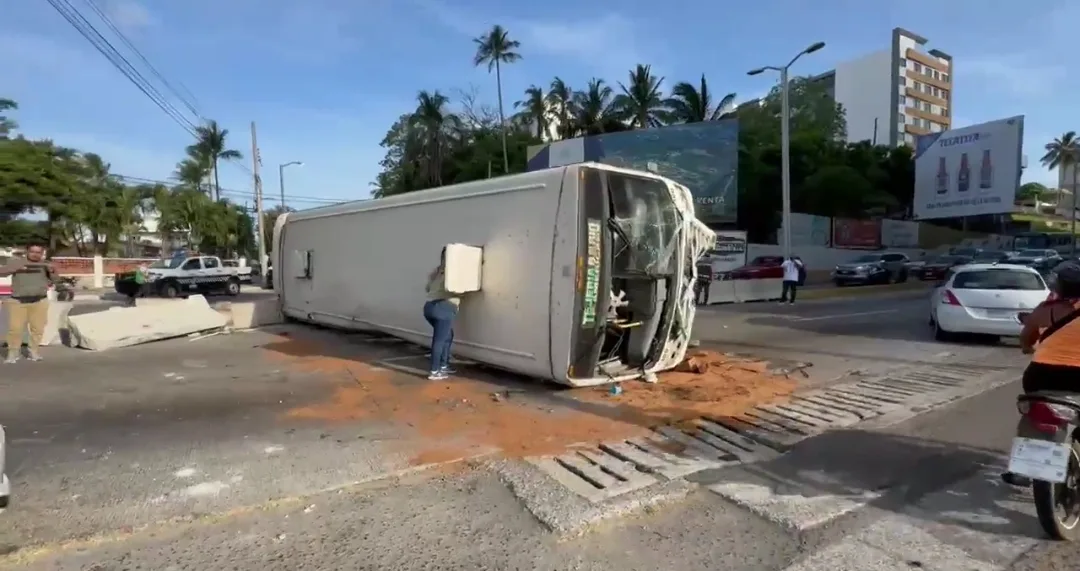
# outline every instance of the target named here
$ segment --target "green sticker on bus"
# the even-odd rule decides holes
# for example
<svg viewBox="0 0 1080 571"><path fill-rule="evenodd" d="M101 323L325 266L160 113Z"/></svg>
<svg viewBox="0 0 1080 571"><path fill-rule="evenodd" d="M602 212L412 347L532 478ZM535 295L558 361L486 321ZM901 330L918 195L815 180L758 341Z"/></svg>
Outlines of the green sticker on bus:
<svg viewBox="0 0 1080 571"><path fill-rule="evenodd" d="M600 283L600 268L602 252L602 245L601 238L602 226L599 220L588 220L587 225L587 255L585 273L585 282L582 321L582 326L591 326L596 322L597 312L597 305Z"/></svg>

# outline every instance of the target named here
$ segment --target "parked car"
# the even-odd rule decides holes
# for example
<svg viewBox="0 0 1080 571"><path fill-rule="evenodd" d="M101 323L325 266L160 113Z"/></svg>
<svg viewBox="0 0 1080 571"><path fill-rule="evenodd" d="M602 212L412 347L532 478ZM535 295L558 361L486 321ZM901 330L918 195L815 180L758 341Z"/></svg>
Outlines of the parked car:
<svg viewBox="0 0 1080 571"><path fill-rule="evenodd" d="M1050 291L1047 284L1039 272L1027 266L1016 264L971 264L951 269L943 284L931 294L929 323L934 329L935 338L940 341L947 341L957 334L979 334L995 336L1018 336L1022 328L1022 320L1036 307L1048 298Z"/></svg>
<svg viewBox="0 0 1080 571"><path fill-rule="evenodd" d="M730 271L727 276L730 279L752 279L783 278L782 264L784 260L783 256L759 256L752 259L745 265Z"/></svg>
<svg viewBox="0 0 1080 571"><path fill-rule="evenodd" d="M906 281L908 277L908 271L907 264L909 260L905 254L887 252L861 255L844 264L837 265L832 274L832 279L837 286L897 283Z"/></svg>
<svg viewBox="0 0 1080 571"><path fill-rule="evenodd" d="M954 255L960 255L974 257L983 252L985 250L982 248L971 247L963 246L957 246L949 248L948 253Z"/></svg>
<svg viewBox="0 0 1080 571"><path fill-rule="evenodd" d="M974 263L1002 263L1010 261L1010 255L1007 251L991 250L983 250L973 256Z"/></svg>
<svg viewBox="0 0 1080 571"><path fill-rule="evenodd" d="M1031 249L1020 251L1016 256L1010 260L1010 263L1015 263L1029 266L1040 272L1044 277L1048 275L1050 271L1064 260L1057 251L1049 249Z"/></svg>
<svg viewBox="0 0 1080 571"><path fill-rule="evenodd" d="M920 268L911 272L921 280L926 281L943 281L949 269L974 262L973 258L968 256L962 256L946 254L930 259Z"/></svg>

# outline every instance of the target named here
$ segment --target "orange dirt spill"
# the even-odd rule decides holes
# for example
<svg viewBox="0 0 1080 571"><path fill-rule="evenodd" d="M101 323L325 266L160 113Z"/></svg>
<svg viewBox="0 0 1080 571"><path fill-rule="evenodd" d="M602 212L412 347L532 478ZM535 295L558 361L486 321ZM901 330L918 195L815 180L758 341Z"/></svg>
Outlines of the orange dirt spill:
<svg viewBox="0 0 1080 571"><path fill-rule="evenodd" d="M527 390L513 389L480 380L456 377L444 382L433 382L382 369L355 360L319 355L320 347L289 340L287 351L266 353L296 371L319 373L345 381L326 402L289 410L288 419L330 422L381 421L407 425L418 434L420 450L411 462L417 465L454 459L495 448L508 457L559 454L572 445L624 439L647 433L649 429L662 424L673 424L703 416L737 416L752 406L787 396L796 386L792 381L768 375L762 362L734 361L716 353L702 353L695 358L709 361L709 370L704 373L663 373L658 384L624 383L622 395L608 396L605 388L573 390L569 394L578 400L553 401L544 398L552 390L539 386Z"/></svg>

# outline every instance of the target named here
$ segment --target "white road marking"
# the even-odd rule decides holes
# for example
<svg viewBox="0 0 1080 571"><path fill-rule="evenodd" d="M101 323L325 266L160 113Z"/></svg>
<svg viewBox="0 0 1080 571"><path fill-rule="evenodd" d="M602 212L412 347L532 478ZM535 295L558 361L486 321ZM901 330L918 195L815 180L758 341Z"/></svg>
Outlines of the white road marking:
<svg viewBox="0 0 1080 571"><path fill-rule="evenodd" d="M902 311L898 309L891 309L889 310L883 310L830 315L810 317L795 317L791 320L799 322L835 319L839 319L877 315L900 313Z"/></svg>
<svg viewBox="0 0 1080 571"><path fill-rule="evenodd" d="M837 569L873 569L877 571L896 571L920 568L942 571L997 571L1006 569L1015 559L1042 541L1043 534L1036 521L1029 492L1006 485L999 480L1000 466L981 472L946 489L927 495L917 504L897 513L887 513L866 528L789 566L783 571L833 571ZM817 505L821 518L804 514L806 521L826 519L829 502L823 500ZM773 512L781 511L779 505L769 507Z"/></svg>

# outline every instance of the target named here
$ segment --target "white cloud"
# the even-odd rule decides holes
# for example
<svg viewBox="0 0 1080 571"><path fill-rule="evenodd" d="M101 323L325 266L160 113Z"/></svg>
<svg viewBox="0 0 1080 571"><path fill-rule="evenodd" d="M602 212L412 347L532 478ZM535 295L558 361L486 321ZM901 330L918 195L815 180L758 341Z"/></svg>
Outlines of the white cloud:
<svg viewBox="0 0 1080 571"><path fill-rule="evenodd" d="M158 22L146 7L135 0L110 0L105 11L111 21L120 29L125 32L131 32L141 30L154 25Z"/></svg>
<svg viewBox="0 0 1080 571"><path fill-rule="evenodd" d="M990 89L999 88L1014 96L1026 98L1047 94L1055 90L1061 81L1068 77L1068 70L1066 66L1040 62L1034 55L1012 54L963 59L959 73L968 74L982 80Z"/></svg>
<svg viewBox="0 0 1080 571"><path fill-rule="evenodd" d="M536 52L581 63L600 76L623 78L629 69L639 63L654 63L655 57L645 58L638 40L646 36L634 21L618 13L611 12L599 15L579 14L576 18L555 20L541 19L500 18L499 22L516 38ZM460 34L473 38L484 32L489 25L488 20L455 8L451 9L437 0L413 0L413 2L444 26ZM653 74L662 75L654 64Z"/></svg>

